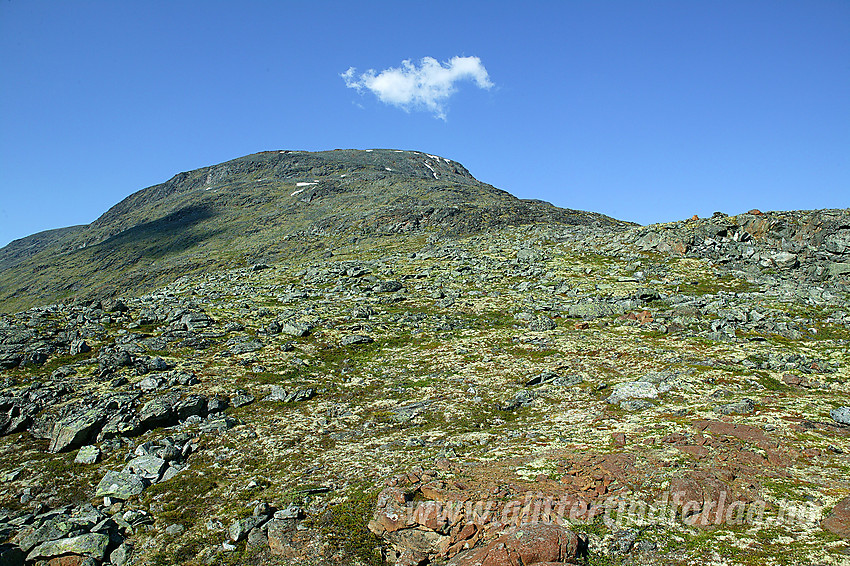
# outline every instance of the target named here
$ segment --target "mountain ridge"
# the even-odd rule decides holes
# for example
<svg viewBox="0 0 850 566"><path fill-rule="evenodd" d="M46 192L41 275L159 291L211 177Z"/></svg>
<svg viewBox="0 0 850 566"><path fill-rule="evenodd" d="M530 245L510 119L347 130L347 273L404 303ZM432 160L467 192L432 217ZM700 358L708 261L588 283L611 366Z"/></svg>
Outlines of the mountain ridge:
<svg viewBox="0 0 850 566"><path fill-rule="evenodd" d="M600 214L560 208L535 199L519 199L507 192L476 180L463 165L453 160L416 151L377 149L311 152L287 150L264 151L174 175L169 181L138 190L115 204L91 224L39 233L13 242L0 251L0 297L6 310L75 297L142 291L174 279L179 273L232 265L239 261L259 261L299 254L312 247L332 248L338 241L405 233L472 233L498 226L540 223L575 224L596 223L613 226L632 225Z"/></svg>

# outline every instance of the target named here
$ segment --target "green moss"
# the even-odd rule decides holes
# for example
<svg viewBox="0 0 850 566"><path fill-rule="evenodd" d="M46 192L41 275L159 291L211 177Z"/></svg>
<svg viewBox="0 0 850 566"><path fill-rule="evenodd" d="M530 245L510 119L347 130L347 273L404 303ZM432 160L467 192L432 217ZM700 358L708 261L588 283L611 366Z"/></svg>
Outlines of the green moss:
<svg viewBox="0 0 850 566"><path fill-rule="evenodd" d="M367 529L367 525L375 509L377 494L377 490L370 486L363 484L351 489L345 501L332 505L328 509L320 518L307 521L312 526L320 530L328 543L345 551L347 555L355 556L366 564L377 566L382 563L381 555L376 549L380 546L381 540Z"/></svg>
<svg viewBox="0 0 850 566"><path fill-rule="evenodd" d="M790 391L791 388L778 380L768 375L760 374L759 373L757 381L767 390L772 391Z"/></svg>
<svg viewBox="0 0 850 566"><path fill-rule="evenodd" d="M92 351L75 355L64 354L60 354L53 356L40 366L30 364L21 369L14 369L9 371L8 375L22 379L27 379L38 376L42 376L47 379L53 372L61 367L90 359L96 354L93 349Z"/></svg>
<svg viewBox="0 0 850 566"><path fill-rule="evenodd" d="M712 295L721 291L726 292L744 293L754 291L757 287L744 279L739 279L728 275L719 278L711 279L693 279L688 283L679 286L679 292L686 295L700 296L703 295Z"/></svg>
<svg viewBox="0 0 850 566"><path fill-rule="evenodd" d="M193 559L203 550L217 542L209 538L209 540L197 537L183 537L180 542L180 546L176 550L168 552L163 551L159 551L152 555L150 562L152 566L172 566L175 564L189 564L193 563ZM229 562L221 562L221 564L225 564Z"/></svg>
<svg viewBox="0 0 850 566"><path fill-rule="evenodd" d="M218 487L216 480L211 476L190 468L168 481L153 485L144 492L144 500L149 506L152 501L158 501L162 508L156 515L157 519L169 524L181 524L188 528L208 515L209 510L217 506L218 502L210 499L210 493Z"/></svg>
<svg viewBox="0 0 850 566"><path fill-rule="evenodd" d="M42 459L37 463L29 462L32 469L41 475L41 480L43 487L65 501L79 503L89 500L97 482L97 470L92 468L74 463L76 452L60 454L44 454Z"/></svg>

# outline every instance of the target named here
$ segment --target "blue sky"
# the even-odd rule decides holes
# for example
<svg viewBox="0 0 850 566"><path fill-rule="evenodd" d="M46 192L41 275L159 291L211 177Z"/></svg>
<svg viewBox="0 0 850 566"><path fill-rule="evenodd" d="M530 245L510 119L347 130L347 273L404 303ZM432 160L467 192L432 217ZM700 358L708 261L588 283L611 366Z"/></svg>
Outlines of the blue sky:
<svg viewBox="0 0 850 566"><path fill-rule="evenodd" d="M40 230L90 222L128 194L185 171L266 149L396 148L420 150L460 161L478 178L523 198L542 198L560 206L597 211L645 224L713 213L850 206L850 1L718 1L388 2L267 2L161 1L129 2L4 0L0 12L0 245ZM488 81L460 73L452 94L435 108L401 107L382 101L359 80L371 68L376 76L407 61L417 69L426 56L442 67L454 58L477 57ZM348 88L341 74L353 66L361 89Z"/></svg>

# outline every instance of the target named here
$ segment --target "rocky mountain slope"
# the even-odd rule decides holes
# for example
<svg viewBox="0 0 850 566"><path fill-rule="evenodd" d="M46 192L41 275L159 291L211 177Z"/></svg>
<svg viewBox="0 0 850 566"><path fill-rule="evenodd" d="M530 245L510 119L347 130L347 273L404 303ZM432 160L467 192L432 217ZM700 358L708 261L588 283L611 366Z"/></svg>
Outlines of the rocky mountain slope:
<svg viewBox="0 0 850 566"><path fill-rule="evenodd" d="M342 241L363 240L394 234L431 233L461 234L478 232L496 227L534 223L585 224L593 221L606 225L623 224L603 215L557 208L547 203L517 199L506 192L477 181L461 164L438 156L398 150L339 150L322 152L276 151L254 154L213 166L178 174L169 181L132 194L89 225L45 232L19 240L0 250L0 313L71 298L103 298L121 293L149 291L184 274L314 254L319 257Z"/></svg>
<svg viewBox="0 0 850 566"><path fill-rule="evenodd" d="M434 229L414 213L378 223L346 192L352 210L331 210L330 219L295 215L306 234L345 218L349 236L291 236L307 253L249 256L251 263L184 274L150 292L56 302L0 317L0 564L452 564L458 566L555 564L716 565L847 564L850 551L850 210L749 213L642 227L514 199L469 179L470 195L445 190L440 202L460 209ZM131 231L120 220L145 202L131 198L96 223L51 237L91 249ZM208 171L151 189L161 215L204 192ZM317 190L323 183L304 178L286 190ZM462 168L437 171L437 176L468 177ZM417 193L403 210L414 210L428 198ZM260 154L260 162L286 163L274 154ZM25 245L12 250L22 270Z"/></svg>

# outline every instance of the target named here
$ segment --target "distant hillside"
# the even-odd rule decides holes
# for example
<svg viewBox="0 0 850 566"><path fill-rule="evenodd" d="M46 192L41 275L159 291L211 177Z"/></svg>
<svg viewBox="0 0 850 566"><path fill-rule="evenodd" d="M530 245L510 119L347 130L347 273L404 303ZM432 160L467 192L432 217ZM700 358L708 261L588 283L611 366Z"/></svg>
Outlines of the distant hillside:
<svg viewBox="0 0 850 566"><path fill-rule="evenodd" d="M68 240L77 232L86 228L85 224L69 227L43 231L14 241L0 249L0 270L4 270L39 253L44 250Z"/></svg>
<svg viewBox="0 0 850 566"><path fill-rule="evenodd" d="M326 253L341 243L392 235L422 236L431 233L458 234L473 233L504 226L544 223L572 225L594 223L613 226L629 225L600 214L564 209L536 200L523 200L475 179L459 162L418 152L394 150L336 150L321 152L281 151L264 152L176 175L167 182L140 190L118 203L90 225L46 231L11 243L0 251L0 310L9 312L37 304L51 303L70 298L89 298L144 291L188 273L317 253Z"/></svg>

